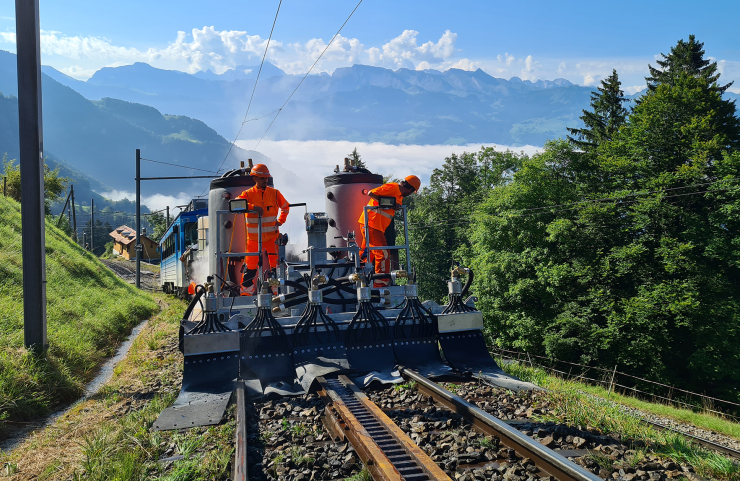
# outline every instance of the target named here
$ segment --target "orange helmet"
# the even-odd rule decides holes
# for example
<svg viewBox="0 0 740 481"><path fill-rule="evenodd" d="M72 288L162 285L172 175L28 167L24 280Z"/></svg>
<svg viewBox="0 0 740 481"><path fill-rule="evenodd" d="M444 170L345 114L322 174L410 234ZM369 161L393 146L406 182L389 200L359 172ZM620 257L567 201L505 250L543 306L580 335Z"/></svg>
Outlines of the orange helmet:
<svg viewBox="0 0 740 481"><path fill-rule="evenodd" d="M404 178L404 180L416 190L414 191L418 191L421 185L420 179L416 176L414 175L410 175Z"/></svg>
<svg viewBox="0 0 740 481"><path fill-rule="evenodd" d="M269 178L270 174L269 170L266 165L262 164L255 164L251 170L250 175L253 176Z"/></svg>

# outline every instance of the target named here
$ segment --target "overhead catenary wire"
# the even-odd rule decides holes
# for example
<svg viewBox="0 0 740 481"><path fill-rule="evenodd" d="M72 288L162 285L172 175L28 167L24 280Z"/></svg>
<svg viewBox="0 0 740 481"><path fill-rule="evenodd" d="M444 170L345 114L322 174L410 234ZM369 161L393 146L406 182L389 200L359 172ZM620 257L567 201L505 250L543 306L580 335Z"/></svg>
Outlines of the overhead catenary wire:
<svg viewBox="0 0 740 481"><path fill-rule="evenodd" d="M249 113L256 89L267 54L276 23L282 3L282 0L280 0L276 12L275 16L262 59L255 82L248 106L247 110L244 117L244 121L240 125L240 127L226 154L219 167L218 172L220 172L225 162L233 148L242 130L245 123L247 123L247 118Z"/></svg>
<svg viewBox="0 0 740 481"><path fill-rule="evenodd" d="M337 37L359 7L363 0L360 0L333 37L307 72L283 104L277 111L275 116L270 123L260 139L252 150L256 150L256 149L272 126L277 118L299 88L326 52L336 38Z"/></svg>
<svg viewBox="0 0 740 481"><path fill-rule="evenodd" d="M166 162L143 158L139 159L148 162L161 164L171 166L193 170L201 171L203 172L217 174L217 172L212 171L183 165L170 163Z"/></svg>

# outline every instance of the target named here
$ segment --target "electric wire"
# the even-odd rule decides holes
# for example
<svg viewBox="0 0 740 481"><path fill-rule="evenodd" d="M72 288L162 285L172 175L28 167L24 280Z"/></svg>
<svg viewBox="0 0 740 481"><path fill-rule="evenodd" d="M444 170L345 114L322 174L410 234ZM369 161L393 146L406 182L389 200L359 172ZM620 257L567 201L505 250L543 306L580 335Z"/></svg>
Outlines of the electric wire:
<svg viewBox="0 0 740 481"><path fill-rule="evenodd" d="M171 166L183 168L193 170L201 171L203 172L216 174L218 173L213 171L182 165L176 164L160 161L149 159L142 158L139 160L143 160L148 162L161 164Z"/></svg>
<svg viewBox="0 0 740 481"><path fill-rule="evenodd" d="M266 57L279 13L282 2L282 0L280 0L277 9L270 33L259 69L255 82L246 113L245 114L244 120L240 125L238 132L230 146L217 172L220 172L225 162L233 148L242 130L245 123L247 123L247 118L251 105Z"/></svg>
<svg viewBox="0 0 740 481"><path fill-rule="evenodd" d="M361 4L363 0L360 0L356 6L330 41L316 60L289 96L282 106L278 109L276 114L258 142L252 150L256 150L256 149L272 126L277 118L293 96L326 52L336 38Z"/></svg>

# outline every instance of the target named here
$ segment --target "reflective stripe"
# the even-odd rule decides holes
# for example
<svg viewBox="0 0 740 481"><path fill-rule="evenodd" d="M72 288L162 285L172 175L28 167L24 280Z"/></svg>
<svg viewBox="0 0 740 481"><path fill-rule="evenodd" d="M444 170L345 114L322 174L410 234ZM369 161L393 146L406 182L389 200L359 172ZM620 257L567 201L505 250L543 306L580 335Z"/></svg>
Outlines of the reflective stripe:
<svg viewBox="0 0 740 481"><path fill-rule="evenodd" d="M263 225L270 222L274 222L277 220L277 216L272 216L268 217L263 217L262 219ZM247 217L247 223L252 224L258 224L258 217Z"/></svg>
<svg viewBox="0 0 740 481"><path fill-rule="evenodd" d="M264 227L263 226L262 231L263 235L265 233L274 232L278 231L278 226L274 225L276 226L270 226ZM247 232L250 234L257 234L259 233L258 228L247 227Z"/></svg>
<svg viewBox="0 0 740 481"><path fill-rule="evenodd" d="M289 208L289 204L290 203L286 202L279 208L283 209L287 209Z"/></svg>
<svg viewBox="0 0 740 481"><path fill-rule="evenodd" d="M394 218L394 216L390 214L389 214L384 210L377 210L376 212L387 218L392 219Z"/></svg>

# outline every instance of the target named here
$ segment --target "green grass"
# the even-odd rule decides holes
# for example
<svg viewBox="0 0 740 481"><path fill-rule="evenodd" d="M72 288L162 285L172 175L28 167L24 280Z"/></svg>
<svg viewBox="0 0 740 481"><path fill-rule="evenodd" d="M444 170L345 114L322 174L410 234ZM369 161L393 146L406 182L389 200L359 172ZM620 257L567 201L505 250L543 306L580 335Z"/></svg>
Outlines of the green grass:
<svg viewBox="0 0 740 481"><path fill-rule="evenodd" d="M132 327L158 310L158 306L151 297L139 292L119 279L93 256L83 250L61 231L47 221L46 226L47 324L49 350L42 354L35 354L23 348L23 307L20 203L0 196L0 419L22 421L35 418L72 401L81 395L84 385L104 358L111 355L119 341L126 337Z"/></svg>
<svg viewBox="0 0 740 481"><path fill-rule="evenodd" d="M584 384L566 380L548 375L543 370L515 362L500 364L506 372L547 389L545 399L549 404L549 414L535 416L537 420L564 422L570 425L596 428L605 434L618 433L622 435L623 442L630 440L643 442L654 453L677 462L692 465L699 475L713 479L740 481L740 463L692 444L686 437L676 433L656 430L644 423L638 418L620 408L616 398L607 399L594 395L586 389ZM591 458L601 466L607 463L607 459L601 459L599 453L591 453ZM644 455L644 452L637 452L628 462L636 465ZM664 409L673 409L662 405L660 411ZM723 423L732 424L728 421L717 419Z"/></svg>
<svg viewBox="0 0 740 481"><path fill-rule="evenodd" d="M372 481L373 478L365 466L363 469L358 473L351 477L345 479L344 481Z"/></svg>

